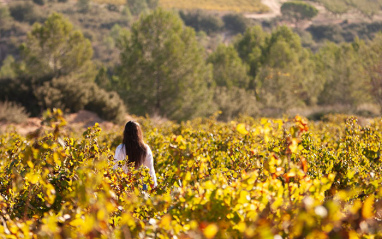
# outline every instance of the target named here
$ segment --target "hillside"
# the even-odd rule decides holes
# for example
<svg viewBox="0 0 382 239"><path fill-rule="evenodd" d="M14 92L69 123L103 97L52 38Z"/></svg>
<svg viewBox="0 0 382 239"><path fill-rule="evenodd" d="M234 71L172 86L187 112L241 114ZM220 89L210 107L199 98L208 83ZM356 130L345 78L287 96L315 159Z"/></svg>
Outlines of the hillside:
<svg viewBox="0 0 382 239"><path fill-rule="evenodd" d="M197 9L202 10L217 11L232 12L230 11L239 12L253 12L260 13L269 12L270 10L266 3L264 4L262 0L200 0L159 0L159 6L160 6L166 9L175 9L192 10ZM127 2L124 0L91 0L94 2L102 4L109 4L122 5Z"/></svg>
<svg viewBox="0 0 382 239"><path fill-rule="evenodd" d="M369 53L371 48L378 48L379 40L374 38L382 28L382 23L365 17L359 12L351 12L337 16L327 10L320 3L310 2L320 11L319 15L310 21L306 20L297 25L280 16L279 8L283 0L269 0L262 3L269 5L270 12L256 15L255 19L247 19L242 13L207 11L171 11L156 8L164 2L147 1L141 6L138 0L130 0L127 5L99 4L89 0L67 1L36 0L2 5L0 9L0 77L2 84L0 91L1 101L10 101L15 109L19 106L31 116L39 116L44 109L58 107L72 113L83 109L95 112L104 120L114 120L123 116L125 108L129 114L159 116L173 120L186 120L194 117L205 116L221 111L220 120L231 120L241 114L274 117L291 112L311 112L303 115L313 119L319 118L328 113L360 114L366 117L380 115L379 92L372 92L370 68L372 63L376 70L378 62ZM58 47L52 47L48 55L40 41L47 41L48 46L56 46L48 42L63 38L70 38L76 35L75 41L62 40ZM130 85L143 89L147 88L159 83L159 88L148 90L154 94L138 93ZM41 38L38 33L42 29L54 33L50 39ZM200 81L192 91L187 90L193 81ZM62 26L68 31L56 32L57 26ZM50 58L57 54L56 64L52 65ZM74 46L85 51L70 51ZM192 108L187 102L192 102L199 108ZM359 47L352 43L360 38ZM368 58L371 63L359 65ZM67 49L69 53L61 54L62 48ZM157 83L152 80L160 77ZM174 39L181 42L174 44Z"/></svg>
<svg viewBox="0 0 382 239"><path fill-rule="evenodd" d="M236 0L238 1L230 0L173 0L160 0L160 5L165 8L186 9L197 9L219 11L224 11L228 12L232 11L237 12L254 12L263 13L269 11L269 7L260 0Z"/></svg>

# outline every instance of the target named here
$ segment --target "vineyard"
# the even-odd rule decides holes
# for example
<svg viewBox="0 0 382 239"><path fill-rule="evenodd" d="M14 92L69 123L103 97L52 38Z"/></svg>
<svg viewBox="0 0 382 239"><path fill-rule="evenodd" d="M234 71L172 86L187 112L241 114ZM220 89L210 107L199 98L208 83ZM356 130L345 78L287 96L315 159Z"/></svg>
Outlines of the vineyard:
<svg viewBox="0 0 382 239"><path fill-rule="evenodd" d="M382 224L381 155L382 121L377 119L364 126L360 125L355 117L339 116L327 116L324 122L310 122L298 116L291 119L256 119L244 117L228 123L217 122L214 117L189 121L178 124L170 122L157 122L144 118L138 119L144 131L145 139L153 151L159 187L142 190L143 183L150 185L149 175L146 169L135 170L131 168L126 175L122 170L112 171L114 149L121 141L122 127L105 133L97 124L83 132L70 132L60 109L45 113L41 129L24 137L15 133L5 133L0 136L0 238L7 238L337 238L382 238Z"/></svg>

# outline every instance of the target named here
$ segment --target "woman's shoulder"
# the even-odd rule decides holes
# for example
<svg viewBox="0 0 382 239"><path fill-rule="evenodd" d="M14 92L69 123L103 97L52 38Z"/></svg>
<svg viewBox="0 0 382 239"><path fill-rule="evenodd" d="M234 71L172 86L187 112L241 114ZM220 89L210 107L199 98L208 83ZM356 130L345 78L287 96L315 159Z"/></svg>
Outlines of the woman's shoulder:
<svg viewBox="0 0 382 239"><path fill-rule="evenodd" d="M124 144L121 144L117 146L116 151L121 151L122 150L123 152L124 148Z"/></svg>
<svg viewBox="0 0 382 239"><path fill-rule="evenodd" d="M125 157L125 150L123 146L123 144L119 144L121 145L118 145L115 151L114 158L118 160L123 160Z"/></svg>
<svg viewBox="0 0 382 239"><path fill-rule="evenodd" d="M145 143L145 146L147 150L147 154L149 155L153 153L152 152L151 149L149 145Z"/></svg>

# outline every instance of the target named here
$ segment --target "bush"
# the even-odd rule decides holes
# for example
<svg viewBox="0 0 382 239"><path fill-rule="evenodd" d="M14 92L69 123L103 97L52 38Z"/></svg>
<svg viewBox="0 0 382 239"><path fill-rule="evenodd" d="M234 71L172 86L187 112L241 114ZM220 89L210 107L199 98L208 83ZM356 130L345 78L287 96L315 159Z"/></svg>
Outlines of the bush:
<svg viewBox="0 0 382 239"><path fill-rule="evenodd" d="M108 93L104 90L99 88L94 82L87 82L79 80L75 76L70 76L58 78L54 78L47 76L47 77L36 79L29 78L7 79L2 79L0 83L3 87L0 87L0 100L8 100L16 102L24 106L28 112L35 116L41 115L42 110L52 108L61 108L67 112L77 112L83 109L91 110L98 114L102 119L118 122L124 117L125 111L125 107L117 94L113 92Z"/></svg>
<svg viewBox="0 0 382 239"><path fill-rule="evenodd" d="M36 97L34 89L35 89L37 85L42 85L44 82L52 79L51 77L41 78L37 80L34 80L28 77L19 77L14 79L10 78L1 79L0 82L1 87L0 88L0 101L7 101L7 100L19 103L33 116L39 116L41 112L41 108L39 107L38 100Z"/></svg>
<svg viewBox="0 0 382 239"><path fill-rule="evenodd" d="M24 107L16 103L12 102L4 101L6 102L0 102L0 122L11 123L20 123L25 122L29 115L26 111Z"/></svg>
<svg viewBox="0 0 382 239"><path fill-rule="evenodd" d="M367 40L373 39L378 32L382 31L382 22L377 22L365 23L367 22L359 23L353 23L349 24L346 20L343 23L335 25L313 25L308 28L307 27L307 31L311 33L315 41L320 42L327 40L332 41L337 43L346 41L347 42L353 42L356 38Z"/></svg>
<svg viewBox="0 0 382 239"><path fill-rule="evenodd" d="M77 7L79 12L84 13L88 13L90 9L91 5L90 7L90 0L78 0L77 3Z"/></svg>
<svg viewBox="0 0 382 239"><path fill-rule="evenodd" d="M128 2L128 6L131 13L131 14L136 16L142 13L142 12L146 12L148 10L148 6L146 1L142 0L129 0Z"/></svg>
<svg viewBox="0 0 382 239"><path fill-rule="evenodd" d="M115 123L119 123L124 121L126 112L124 103L116 92L108 92L100 88L93 84L89 91L90 95L90 99L84 109L94 112L103 119L115 122Z"/></svg>
<svg viewBox="0 0 382 239"><path fill-rule="evenodd" d="M247 19L241 14L228 14L224 16L223 15L223 20L225 28L226 29L234 34L243 33L245 32L249 24L248 19Z"/></svg>
<svg viewBox="0 0 382 239"><path fill-rule="evenodd" d="M286 2L282 4L281 9L282 16L287 20L289 20L293 22L297 25L298 22L304 20L310 20L316 16L317 16L318 12L318 10L313 6L304 2L294 1L290 2Z"/></svg>
<svg viewBox="0 0 382 239"><path fill-rule="evenodd" d="M90 94L88 89L92 86L92 82L82 82L75 78L67 77L63 77L61 78L55 78L50 81L44 82L44 84L36 89L35 94L41 108L45 109L54 108L60 108L66 111L72 112L76 112L83 109L90 99Z"/></svg>
<svg viewBox="0 0 382 239"><path fill-rule="evenodd" d="M342 34L341 35L342 30L341 26L337 25L312 25L306 30L311 33L315 41L322 41L327 40L332 41L337 43L342 42L345 40Z"/></svg>
<svg viewBox="0 0 382 239"><path fill-rule="evenodd" d="M14 20L21 22L27 22L32 23L38 20L39 17L35 11L33 4L29 3L23 3L21 4L11 5L9 9L10 11L11 16L15 19Z"/></svg>
<svg viewBox="0 0 382 239"><path fill-rule="evenodd" d="M112 12L119 12L119 10L118 6L117 6L113 4L108 4L107 7L108 10Z"/></svg>
<svg viewBox="0 0 382 239"><path fill-rule="evenodd" d="M189 26L193 28L197 31L203 31L209 34L214 33L221 31L224 25L223 21L218 17L202 11L189 12L187 13L180 11L179 14L185 24L185 25Z"/></svg>
<svg viewBox="0 0 382 239"><path fill-rule="evenodd" d="M64 77L55 79L49 82L45 82L43 86L36 89L36 96L39 100L39 104L43 109L56 108L61 108L70 112L77 112L80 110L84 109L95 112L103 119L118 122L124 119L125 107L122 101L115 92L108 92L98 87L94 82L82 82L75 78Z"/></svg>
<svg viewBox="0 0 382 239"><path fill-rule="evenodd" d="M34 3L41 6L45 5L45 0L33 0Z"/></svg>

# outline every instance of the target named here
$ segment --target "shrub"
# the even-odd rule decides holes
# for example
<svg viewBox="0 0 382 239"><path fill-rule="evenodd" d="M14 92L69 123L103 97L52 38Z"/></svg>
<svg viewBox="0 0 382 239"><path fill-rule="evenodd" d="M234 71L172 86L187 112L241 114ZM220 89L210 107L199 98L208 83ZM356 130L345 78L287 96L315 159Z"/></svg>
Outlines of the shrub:
<svg viewBox="0 0 382 239"><path fill-rule="evenodd" d="M79 12L84 13L88 13L90 9L90 0L78 0L77 3L77 7Z"/></svg>
<svg viewBox="0 0 382 239"><path fill-rule="evenodd" d="M107 7L108 10L112 12L119 12L119 10L118 6L117 6L114 4L108 4Z"/></svg>
<svg viewBox="0 0 382 239"><path fill-rule="evenodd" d="M34 3L41 6L45 5L45 0L33 0Z"/></svg>
<svg viewBox="0 0 382 239"><path fill-rule="evenodd" d="M223 15L223 20L225 28L226 29L234 34L243 33L244 33L247 28L249 24L248 19L247 19L241 14L228 14L224 16Z"/></svg>
<svg viewBox="0 0 382 239"><path fill-rule="evenodd" d="M44 84L35 90L35 94L38 100L40 107L45 109L54 108L60 108L66 111L72 112L76 112L80 110L84 109L85 105L89 102L90 94L88 89L92 86L92 82L83 82L73 77L63 77L61 78L55 78L50 81L44 82Z"/></svg>
<svg viewBox="0 0 382 239"><path fill-rule="evenodd" d="M202 11L189 12L187 13L180 11L179 14L185 24L185 25L189 26L193 28L197 31L203 31L209 34L214 33L221 31L224 25L223 21L218 17L211 14L206 13Z"/></svg>
<svg viewBox="0 0 382 239"><path fill-rule="evenodd" d="M313 6L309 4L302 2L297 1L294 1L290 2L286 2L282 4L281 9L282 16L286 19L291 21L295 23L296 27L299 21L306 20L310 20L316 16L317 16L318 12L318 10Z"/></svg>
<svg viewBox="0 0 382 239"><path fill-rule="evenodd" d="M1 79L0 82L1 87L0 88L0 101L7 101L7 100L19 103L20 104L25 107L28 112L33 116L38 116L41 112L41 108L39 107L38 100L36 97L34 89L36 85L40 85L44 82L51 79L51 77L41 78L35 81L28 77L19 77L14 79L10 78Z"/></svg>
<svg viewBox="0 0 382 239"><path fill-rule="evenodd" d="M24 107L14 102L10 102L6 101L4 102L0 102L0 122L11 123L21 123L25 121L28 117L29 115Z"/></svg>
<svg viewBox="0 0 382 239"><path fill-rule="evenodd" d="M94 112L103 119L112 121L116 123L120 123L120 122L124 121L124 117L126 113L125 106L123 102L119 96L116 92L108 92L100 88L95 85L89 88L89 100L84 109Z"/></svg>
<svg viewBox="0 0 382 239"><path fill-rule="evenodd" d="M37 21L39 17L35 11L33 4L29 3L20 3L22 4L11 5L9 9L10 11L11 16L17 21L22 22L27 22L31 23Z"/></svg>
<svg viewBox="0 0 382 239"><path fill-rule="evenodd" d="M94 82L88 82L80 80L74 76L70 76L58 78L54 78L48 76L38 79L27 78L7 79L2 79L0 83L2 87L0 87L0 100L4 101L8 100L16 102L24 107L31 115L36 116L40 115L42 110L52 108L61 108L67 112L77 112L83 109L91 110L98 114L103 119L117 122L124 118L125 111L125 107L117 94L113 92L108 93L104 90L99 88Z"/></svg>
<svg viewBox="0 0 382 239"><path fill-rule="evenodd" d="M313 25L306 30L311 33L315 41L322 41L327 40L332 41L337 43L342 42L345 40L342 34L341 35L342 31L341 26L337 25Z"/></svg>
<svg viewBox="0 0 382 239"><path fill-rule="evenodd" d="M80 110L84 109L95 112L103 119L118 122L124 119L123 118L125 113L125 107L122 101L115 92L106 92L105 90L101 89L93 82L86 82L80 81L74 77L64 77L62 78L58 78L48 82L45 82L44 85L36 89L36 96L39 100L39 106L45 109L54 108L60 108L70 112L77 112Z"/></svg>
<svg viewBox="0 0 382 239"><path fill-rule="evenodd" d="M131 13L131 14L136 15L138 15L142 13L142 12L146 12L148 10L148 6L146 1L142 0L129 0L128 2L128 6Z"/></svg>

